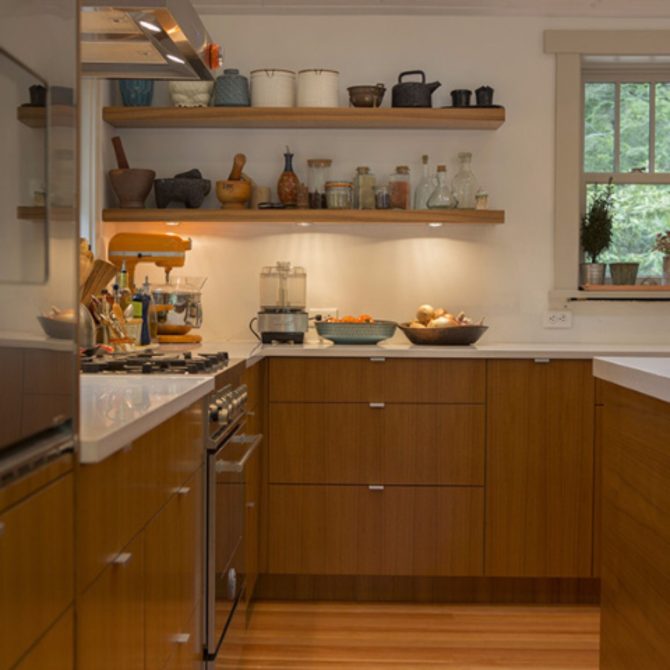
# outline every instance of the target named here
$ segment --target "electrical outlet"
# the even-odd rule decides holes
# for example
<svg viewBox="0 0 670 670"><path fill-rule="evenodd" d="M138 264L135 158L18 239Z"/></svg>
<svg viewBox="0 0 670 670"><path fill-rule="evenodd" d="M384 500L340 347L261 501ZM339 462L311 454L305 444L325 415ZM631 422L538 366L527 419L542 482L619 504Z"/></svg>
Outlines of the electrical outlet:
<svg viewBox="0 0 670 670"><path fill-rule="evenodd" d="M308 308L308 314L310 321L314 320L318 321L321 320L325 320L329 318L337 318L339 313L338 308L334 307L326 307L322 308Z"/></svg>
<svg viewBox="0 0 670 670"><path fill-rule="evenodd" d="M546 329L565 329L572 328L572 312L567 310L552 310L544 312L543 323L543 327Z"/></svg>

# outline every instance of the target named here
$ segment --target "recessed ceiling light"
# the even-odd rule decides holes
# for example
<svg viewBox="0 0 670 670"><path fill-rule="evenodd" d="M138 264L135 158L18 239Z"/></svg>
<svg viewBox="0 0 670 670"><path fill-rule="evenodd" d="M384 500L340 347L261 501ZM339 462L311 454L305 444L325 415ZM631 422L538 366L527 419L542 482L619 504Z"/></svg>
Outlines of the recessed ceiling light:
<svg viewBox="0 0 670 670"><path fill-rule="evenodd" d="M181 222L177 221L167 221L166 220L165 225L171 227L176 227L181 225Z"/></svg>
<svg viewBox="0 0 670 670"><path fill-rule="evenodd" d="M309 227L313 224L310 222L297 222L297 225L301 227Z"/></svg>

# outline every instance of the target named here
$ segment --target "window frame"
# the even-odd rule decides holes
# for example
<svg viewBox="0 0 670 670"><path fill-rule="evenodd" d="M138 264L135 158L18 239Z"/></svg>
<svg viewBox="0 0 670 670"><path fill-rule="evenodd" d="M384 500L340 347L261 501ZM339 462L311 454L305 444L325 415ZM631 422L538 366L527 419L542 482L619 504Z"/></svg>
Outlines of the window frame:
<svg viewBox="0 0 670 670"><path fill-rule="evenodd" d="M648 75L657 68L654 64L655 57L665 60L670 54L670 30L625 31L589 30L574 31L548 30L544 34L544 52L555 55L556 65L555 187L554 224L554 287L549 296L550 307L566 306L573 301L611 300L670 301L670 292L663 295L651 291L620 292L615 296L611 293L586 292L579 290L579 266L580 260L579 223L585 207L585 188L583 155L584 127L584 81L592 69L589 56L606 62L600 68L602 72L625 69L615 61L634 56L640 64L639 74ZM648 183L652 173L629 173L637 183ZM668 72L668 62L662 64L664 72ZM632 74L633 68L625 67Z"/></svg>

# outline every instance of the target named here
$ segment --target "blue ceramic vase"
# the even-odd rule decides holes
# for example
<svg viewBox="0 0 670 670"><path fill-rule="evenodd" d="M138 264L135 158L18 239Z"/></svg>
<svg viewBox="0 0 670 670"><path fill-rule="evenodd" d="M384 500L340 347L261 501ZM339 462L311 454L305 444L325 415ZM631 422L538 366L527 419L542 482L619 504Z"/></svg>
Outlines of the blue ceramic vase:
<svg viewBox="0 0 670 670"><path fill-rule="evenodd" d="M224 69L222 76L217 77L214 86L212 101L213 106L250 106L249 84L247 78L239 74L239 69Z"/></svg>
<svg viewBox="0 0 670 670"><path fill-rule="evenodd" d="M154 84L154 80L142 79L123 79L119 81L119 86L123 103L126 106L150 106L153 98Z"/></svg>

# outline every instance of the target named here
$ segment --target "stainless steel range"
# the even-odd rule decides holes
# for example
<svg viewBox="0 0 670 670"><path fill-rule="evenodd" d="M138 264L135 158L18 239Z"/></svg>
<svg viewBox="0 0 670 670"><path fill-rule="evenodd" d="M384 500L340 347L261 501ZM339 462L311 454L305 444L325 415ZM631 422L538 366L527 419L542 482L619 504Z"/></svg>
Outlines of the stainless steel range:
<svg viewBox="0 0 670 670"><path fill-rule="evenodd" d="M191 352L187 352L179 354L165 353L158 353L152 350L147 350L128 354L104 355L96 355L81 357L80 368L82 373L111 374L215 374L225 369L229 363L228 353L223 352L195 354Z"/></svg>

